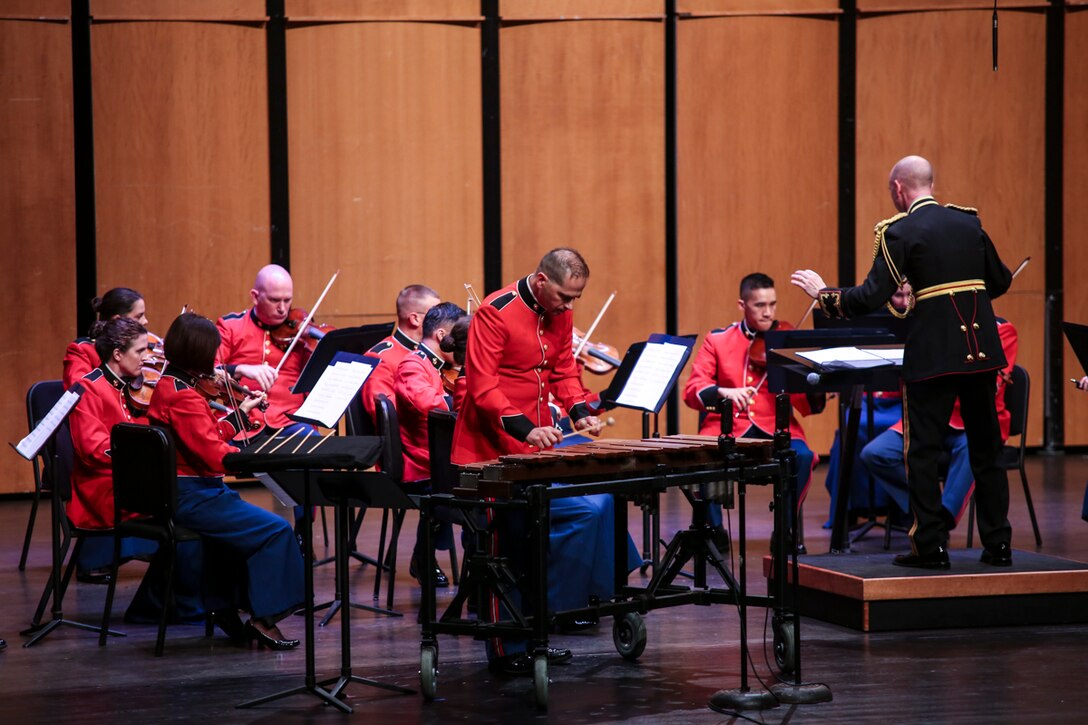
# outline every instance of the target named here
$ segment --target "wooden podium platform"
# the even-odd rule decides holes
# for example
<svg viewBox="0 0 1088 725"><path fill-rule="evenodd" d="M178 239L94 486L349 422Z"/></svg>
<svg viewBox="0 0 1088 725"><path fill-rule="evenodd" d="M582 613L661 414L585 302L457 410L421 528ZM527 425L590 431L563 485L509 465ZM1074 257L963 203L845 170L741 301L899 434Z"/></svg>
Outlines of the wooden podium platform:
<svg viewBox="0 0 1088 725"><path fill-rule="evenodd" d="M979 563L981 549L956 549L949 551L952 567L947 571L933 571L892 566L893 552L806 555L799 560L799 602L793 607L799 614L867 632L984 626L1079 623L1088 622L1088 564L1025 551L1013 551L1013 567L999 569ZM763 561L764 577L771 577L771 559L767 555Z"/></svg>

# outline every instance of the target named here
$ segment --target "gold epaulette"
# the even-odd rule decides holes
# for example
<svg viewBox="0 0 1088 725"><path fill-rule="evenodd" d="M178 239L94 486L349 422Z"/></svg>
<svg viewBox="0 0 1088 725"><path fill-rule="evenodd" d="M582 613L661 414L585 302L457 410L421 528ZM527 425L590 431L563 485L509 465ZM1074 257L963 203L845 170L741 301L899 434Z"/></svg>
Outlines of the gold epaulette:
<svg viewBox="0 0 1088 725"><path fill-rule="evenodd" d="M948 208L978 216L978 209L970 207L962 206L950 203L944 205Z"/></svg>

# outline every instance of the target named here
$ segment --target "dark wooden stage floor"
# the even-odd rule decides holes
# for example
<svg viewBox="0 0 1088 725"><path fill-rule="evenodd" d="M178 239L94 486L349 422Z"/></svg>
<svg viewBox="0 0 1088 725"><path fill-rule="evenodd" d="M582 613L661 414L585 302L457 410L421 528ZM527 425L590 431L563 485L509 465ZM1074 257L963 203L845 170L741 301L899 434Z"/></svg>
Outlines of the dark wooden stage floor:
<svg viewBox="0 0 1088 725"><path fill-rule="evenodd" d="M534 708L530 680L501 680L486 671L482 645L467 639L442 637L438 702L424 703L419 695L399 695L355 684L346 689L355 715L342 715L306 695L247 710L233 708L240 701L301 684L304 670L303 651L277 653L229 646L223 638L203 639L201 627L170 627L165 657L153 657L154 627L117 625L129 634L99 649L95 635L67 627L59 630L31 649L23 649L18 631L28 624L48 571L48 524L40 520L31 560L24 574L16 568L29 502L0 501L0 634L10 645L0 656L0 716L6 722L151 722L204 720L208 722L333 722L348 716L374 722L410 722L715 723L736 721L705 706L714 691L740 685L738 613L731 607L677 608L647 614L648 647L638 663L622 661L613 648L610 621L595 630L553 639L576 652L570 664L551 667L550 710L544 715ZM1080 683L1088 645L1088 624L866 633L803 618L802 647L804 678L828 684L835 699L831 703L780 708L747 715L757 722L900 723L1083 722L1088 715L1088 689ZM398 619L354 611L352 633L355 674L417 688L420 643L415 617L420 590L406 573L415 525L410 513L402 540L396 604L407 616ZM1029 471L1044 541L1043 553L1088 562L1088 525L1079 518L1088 462L1082 455L1031 458ZM806 509L805 524L809 551L826 552L830 533L819 528L828 513L821 466ZM97 622L106 588L77 583L67 598L65 615L72 619ZM749 610L751 655L757 675L770 685L773 679L763 609ZM765 491L756 488L749 497L750 547L760 554L766 549L769 530ZM318 675L338 673L339 619L317 634ZM1011 487L1015 549L1034 550L1022 492L1015 478ZM675 492L664 502L663 533L686 525L686 503ZM116 611L124 610L145 565L134 562L123 569ZM352 563L354 600L370 603L372 571ZM333 571L328 566L317 569L318 602L331 598ZM883 539L876 531L854 547L857 552L879 552ZM362 549L375 549L377 521L365 526ZM264 506L273 502L262 489L246 489L245 497ZM758 564L749 566L749 585L762 591ZM903 534L896 534L889 557L909 547ZM302 634L301 617L283 627L288 634ZM962 527L954 533L953 545L963 548L966 534Z"/></svg>

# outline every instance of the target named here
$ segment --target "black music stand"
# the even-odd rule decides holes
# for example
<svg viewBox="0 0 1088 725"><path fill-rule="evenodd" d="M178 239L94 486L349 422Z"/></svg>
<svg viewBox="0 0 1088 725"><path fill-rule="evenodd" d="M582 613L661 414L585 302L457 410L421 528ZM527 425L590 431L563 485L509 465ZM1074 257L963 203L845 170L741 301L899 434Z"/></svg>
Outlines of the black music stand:
<svg viewBox="0 0 1088 725"><path fill-rule="evenodd" d="M900 365L885 363L873 367L845 364L816 364L797 353L843 346L849 347L902 349L894 333L853 328L838 329L773 331L766 333L768 356L768 385L773 392L814 393L840 392L848 403L846 431L840 448L840 484L833 502L833 523L830 549L832 553L849 552L850 542L846 525L848 497L845 493L843 483L852 480L860 413L861 396L866 391L880 391L899 390Z"/></svg>
<svg viewBox="0 0 1088 725"><path fill-rule="evenodd" d="M223 463L231 469L251 469L257 467L269 472L280 486L306 507L317 504L334 506L336 511L337 586L346 602L349 595L347 557L340 554L349 546L346 522L349 503L359 502L368 505L412 505L411 501L389 477L377 472L318 470L326 468L367 468L377 461L381 446L380 437L345 437L327 439L318 450L305 440L307 451L283 455L240 452L226 456ZM245 702L236 707L247 708L298 694L309 693L346 713L354 711L339 698L347 685L353 682L412 695L415 690L357 676L352 673L350 646L350 607L344 607L341 622L341 667L339 676L317 681L315 662L312 552L307 548L304 553L305 585L304 603L306 672L303 685ZM303 517L303 534L312 536L312 524L308 517Z"/></svg>
<svg viewBox="0 0 1088 725"><path fill-rule="evenodd" d="M317 382L323 372L332 361L338 351L363 355L385 337L392 333L394 323L381 323L348 328L343 328L329 332L321 339L292 389L293 394L309 393Z"/></svg>
<svg viewBox="0 0 1088 725"><path fill-rule="evenodd" d="M1086 325L1063 321L1062 324L1063 331L1074 353L1084 372L1088 373L1088 325Z"/></svg>

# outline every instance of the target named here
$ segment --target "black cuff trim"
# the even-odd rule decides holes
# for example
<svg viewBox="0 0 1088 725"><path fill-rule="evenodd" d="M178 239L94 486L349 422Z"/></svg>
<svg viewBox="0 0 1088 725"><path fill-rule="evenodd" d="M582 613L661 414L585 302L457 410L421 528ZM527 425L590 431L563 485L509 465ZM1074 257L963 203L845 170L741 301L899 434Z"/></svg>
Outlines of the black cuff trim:
<svg viewBox="0 0 1088 725"><path fill-rule="evenodd" d="M705 409L709 411L716 411L719 399L718 390L718 386L712 385L704 388L698 392L698 396L702 402Z"/></svg>
<svg viewBox="0 0 1088 725"><path fill-rule="evenodd" d="M572 424L577 421L595 414L590 409L588 404L583 402L584 403L578 403L571 407L569 414Z"/></svg>
<svg viewBox="0 0 1088 725"><path fill-rule="evenodd" d="M504 416L500 417L501 424L505 432L520 441L524 442L535 427L527 416L523 414L519 414L511 416Z"/></svg>

